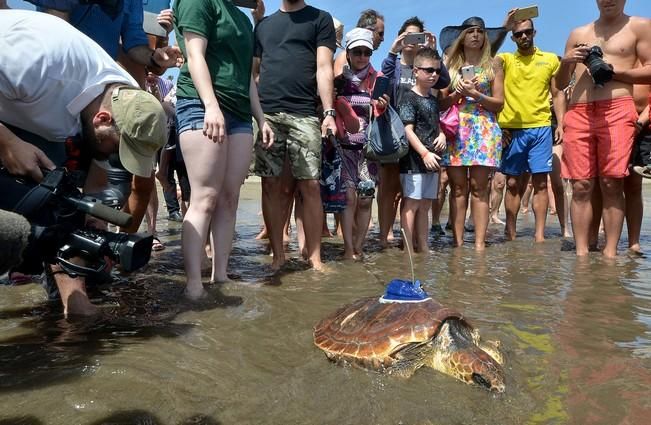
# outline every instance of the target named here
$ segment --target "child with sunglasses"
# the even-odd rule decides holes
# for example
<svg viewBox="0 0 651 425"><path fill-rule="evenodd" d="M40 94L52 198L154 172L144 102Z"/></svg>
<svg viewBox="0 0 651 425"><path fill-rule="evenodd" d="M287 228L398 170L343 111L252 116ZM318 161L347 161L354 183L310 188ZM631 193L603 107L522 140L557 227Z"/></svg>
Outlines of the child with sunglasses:
<svg viewBox="0 0 651 425"><path fill-rule="evenodd" d="M403 96L399 108L399 114L405 126L405 131L409 144L409 152L400 161L400 179L402 187L402 196L401 225L404 230L406 239L405 244L412 243L415 252L426 251L428 234L428 212L433 199L436 199L438 192L438 175L440 156L446 146L446 138L439 128L439 107L437 98L430 92L440 78L442 64L438 53L430 48L423 48L415 55L413 72L415 83L412 89Z"/></svg>

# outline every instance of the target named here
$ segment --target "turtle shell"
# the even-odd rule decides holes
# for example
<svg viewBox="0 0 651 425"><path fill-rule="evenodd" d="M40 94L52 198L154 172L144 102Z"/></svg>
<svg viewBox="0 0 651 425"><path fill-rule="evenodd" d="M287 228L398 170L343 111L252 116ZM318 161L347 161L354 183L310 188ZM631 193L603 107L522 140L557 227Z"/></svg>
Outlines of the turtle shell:
<svg viewBox="0 0 651 425"><path fill-rule="evenodd" d="M358 300L342 308L319 322L314 329L314 342L332 361L344 360L356 365L369 369L381 370L392 366L395 360L394 354L411 344L425 343L435 337L444 321L451 318L459 320L471 328L459 312L444 307L432 299L418 303L380 303L377 296Z"/></svg>

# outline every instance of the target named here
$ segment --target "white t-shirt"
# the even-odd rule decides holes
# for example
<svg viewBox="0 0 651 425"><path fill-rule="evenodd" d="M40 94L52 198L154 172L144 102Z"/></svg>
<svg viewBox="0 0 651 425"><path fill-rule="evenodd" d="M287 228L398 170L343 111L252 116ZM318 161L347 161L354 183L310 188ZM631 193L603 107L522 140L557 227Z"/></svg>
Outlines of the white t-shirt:
<svg viewBox="0 0 651 425"><path fill-rule="evenodd" d="M104 91L106 84L117 83L138 87L137 82L123 69L96 43L60 18L45 13L23 10L3 10L0 14L0 121L39 135L49 141L60 142L81 132L80 112Z"/></svg>

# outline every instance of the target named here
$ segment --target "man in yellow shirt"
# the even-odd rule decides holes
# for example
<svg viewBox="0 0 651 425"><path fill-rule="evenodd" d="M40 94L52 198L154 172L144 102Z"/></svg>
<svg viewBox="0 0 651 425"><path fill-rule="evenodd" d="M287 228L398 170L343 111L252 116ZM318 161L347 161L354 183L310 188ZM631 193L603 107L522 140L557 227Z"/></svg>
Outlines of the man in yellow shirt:
<svg viewBox="0 0 651 425"><path fill-rule="evenodd" d="M548 205L547 184L547 175L552 169L552 146L554 137L561 137L560 131L554 136L551 129L550 90L554 97L557 93L553 77L559 68L559 60L555 54L541 51L534 46L534 37L536 33L532 20L528 19L515 24L512 31L512 39L518 47L517 53L501 53L495 58L504 68L505 103L498 119L501 129L511 132L511 143L503 148L501 172L507 176L507 190L505 198L506 221L505 232L508 241L516 238L516 222L522 196L526 188L530 173L534 190L533 201L533 209L535 217L535 242L544 242L544 231Z"/></svg>

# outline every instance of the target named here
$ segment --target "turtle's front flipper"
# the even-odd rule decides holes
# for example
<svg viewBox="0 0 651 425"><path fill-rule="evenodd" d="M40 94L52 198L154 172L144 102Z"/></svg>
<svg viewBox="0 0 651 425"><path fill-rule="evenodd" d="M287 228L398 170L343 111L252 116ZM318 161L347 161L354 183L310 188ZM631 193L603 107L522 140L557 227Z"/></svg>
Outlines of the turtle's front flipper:
<svg viewBox="0 0 651 425"><path fill-rule="evenodd" d="M403 378L409 378L414 374L416 370L426 364L426 359L430 357L433 349L430 341L423 343L413 343L398 351L395 355L395 361L391 366L386 369L386 373Z"/></svg>
<svg viewBox="0 0 651 425"><path fill-rule="evenodd" d="M500 348L501 348L501 342L497 340L482 341L478 330L474 328L471 332L471 336L474 343L483 350L496 360L499 364L504 365L504 358Z"/></svg>

